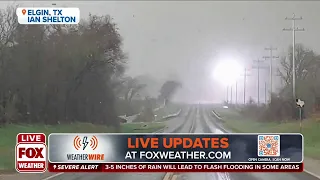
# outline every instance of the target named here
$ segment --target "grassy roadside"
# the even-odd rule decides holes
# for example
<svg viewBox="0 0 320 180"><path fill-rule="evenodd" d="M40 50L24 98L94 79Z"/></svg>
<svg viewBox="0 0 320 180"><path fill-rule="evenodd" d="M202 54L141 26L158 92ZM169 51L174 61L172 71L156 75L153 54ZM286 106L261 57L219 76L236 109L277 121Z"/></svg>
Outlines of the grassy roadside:
<svg viewBox="0 0 320 180"><path fill-rule="evenodd" d="M15 160L15 155L16 135L19 133L38 132L45 133L47 136L51 133L110 133L115 132L115 130L106 126L96 125L91 124L87 123L77 123L73 124L64 124L51 126L49 125L9 125L4 128L0 128L0 173L13 172L15 168L14 169ZM126 133L144 133L153 132L157 130L165 127L164 123L130 123L126 124L121 124L121 132Z"/></svg>
<svg viewBox="0 0 320 180"><path fill-rule="evenodd" d="M299 122L278 123L270 122L271 123L258 122L253 119L246 118L238 113L229 109L216 109L217 111L224 120L224 126L234 132L245 133L243 132L254 133L291 133L296 132L294 133L300 132ZM304 135L305 155L311 158L320 159L320 132L319 134L320 126L320 122L317 122L313 119L307 119L303 121L302 135Z"/></svg>

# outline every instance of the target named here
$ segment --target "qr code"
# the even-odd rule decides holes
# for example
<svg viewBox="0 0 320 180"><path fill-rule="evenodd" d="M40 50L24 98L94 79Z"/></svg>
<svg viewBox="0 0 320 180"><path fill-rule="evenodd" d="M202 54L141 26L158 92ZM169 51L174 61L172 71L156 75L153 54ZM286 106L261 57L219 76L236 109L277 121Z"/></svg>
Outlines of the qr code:
<svg viewBox="0 0 320 180"><path fill-rule="evenodd" d="M272 157L276 157L280 156L280 135L258 135L258 156L261 157L265 157L267 156Z"/></svg>

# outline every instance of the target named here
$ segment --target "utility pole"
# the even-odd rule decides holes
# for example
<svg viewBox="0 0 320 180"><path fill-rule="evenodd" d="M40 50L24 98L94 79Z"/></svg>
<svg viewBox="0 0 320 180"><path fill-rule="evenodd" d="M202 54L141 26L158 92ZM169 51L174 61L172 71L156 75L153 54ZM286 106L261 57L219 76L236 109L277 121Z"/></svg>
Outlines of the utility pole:
<svg viewBox="0 0 320 180"><path fill-rule="evenodd" d="M236 80L235 89L235 94L236 92L235 97L235 103L237 106L237 98L238 100L237 96L238 92L237 91L237 82Z"/></svg>
<svg viewBox="0 0 320 180"><path fill-rule="evenodd" d="M227 101L226 101L228 105L229 103L229 86L227 86Z"/></svg>
<svg viewBox="0 0 320 180"><path fill-rule="evenodd" d="M269 78L270 84L270 104L271 102L271 96L273 92L273 59L278 58L280 57L278 56L273 56L273 51L276 50L277 50L277 48L273 48L271 45L269 48L265 48L265 50L269 50L270 51L270 55L269 56L265 56L262 58L265 58L265 61L268 57L270 61L269 62L269 75L270 77L269 76L270 80Z"/></svg>
<svg viewBox="0 0 320 180"><path fill-rule="evenodd" d="M233 93L232 88L232 84L231 87L230 92L231 90L230 95L230 104L232 104L233 103L232 98Z"/></svg>
<svg viewBox="0 0 320 180"><path fill-rule="evenodd" d="M267 82L265 80L265 104L267 104ZM270 97L270 99L271 99L271 98Z"/></svg>
<svg viewBox="0 0 320 180"><path fill-rule="evenodd" d="M292 31L293 40L292 44L293 48L292 57L293 55L292 64L292 74L293 96L294 101L296 98L296 74L295 57L295 32L299 31L303 31L306 29L302 28L302 29L295 26L295 21L298 20L302 20L302 17L299 18L295 17L295 14L293 14L292 18L290 18L286 17L285 20L291 20L292 22L292 27L290 28L284 28L283 31Z"/></svg>
<svg viewBox="0 0 320 180"><path fill-rule="evenodd" d="M268 68L264 66L260 66L260 63L265 61L258 59L258 60L254 60L255 63L256 61L257 65L252 67L255 69L257 69L257 76L258 80L257 81L258 85L257 89L258 87L257 95L258 93L258 106L260 103L260 70L263 69Z"/></svg>
<svg viewBox="0 0 320 180"><path fill-rule="evenodd" d="M243 102L245 106L246 103L246 82L247 76L251 76L248 74L249 69L247 68L244 69L244 75L243 73L244 79L243 84L244 82L243 87Z"/></svg>
<svg viewBox="0 0 320 180"><path fill-rule="evenodd" d="M284 85L284 81L280 73L278 73L274 76L280 77L280 82L282 87Z"/></svg>
<svg viewBox="0 0 320 180"><path fill-rule="evenodd" d="M244 95L243 97L244 97L243 101L244 99L244 106L246 103L246 80L247 74L247 70L245 67L244 81L244 93L243 91Z"/></svg>

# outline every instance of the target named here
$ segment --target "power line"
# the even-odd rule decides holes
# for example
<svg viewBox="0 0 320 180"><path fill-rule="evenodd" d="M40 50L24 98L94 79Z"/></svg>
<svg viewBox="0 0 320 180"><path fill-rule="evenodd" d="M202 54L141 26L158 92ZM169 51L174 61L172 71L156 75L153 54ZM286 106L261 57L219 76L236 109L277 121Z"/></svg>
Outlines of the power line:
<svg viewBox="0 0 320 180"><path fill-rule="evenodd" d="M283 31L292 31L293 41L293 50L292 68L292 75L293 95L293 99L296 99L296 79L295 57L295 32L299 31L303 31L306 29L302 28L302 29L295 26L295 21L298 20L302 20L302 17L296 18L294 12L292 18L290 18L286 17L285 20L291 20L292 22L292 27L290 28L284 28Z"/></svg>
<svg viewBox="0 0 320 180"><path fill-rule="evenodd" d="M229 86L227 86L227 101L226 101L228 105L229 103Z"/></svg>
<svg viewBox="0 0 320 180"><path fill-rule="evenodd" d="M236 92L235 97L235 103L237 106L238 102L237 103L238 94L237 96L238 91L237 82L236 80L235 87L235 94Z"/></svg>
<svg viewBox="0 0 320 180"><path fill-rule="evenodd" d="M252 67L255 69L257 69L257 79L258 83L257 81L258 85L257 89L258 97L258 106L260 103L260 69L263 68L267 68L263 66L260 66L260 63L265 61L258 59L258 60L254 60L254 62L257 62L257 65Z"/></svg>
<svg viewBox="0 0 320 180"><path fill-rule="evenodd" d="M243 87L243 102L245 106L246 103L246 80L249 75L250 77L250 74L248 74L249 69L247 68L244 69L244 75L243 73L244 79L244 80L243 84L244 82Z"/></svg>
<svg viewBox="0 0 320 180"><path fill-rule="evenodd" d="M276 50L277 50L277 48L273 48L271 45L269 48L266 48L264 49L270 51L270 55L268 56L264 56L263 59L264 57L266 61L269 57L269 74L270 78L269 76L270 80L269 78L270 84L270 104L271 102L271 96L273 92L273 59L279 58L279 56L273 56L273 51Z"/></svg>
<svg viewBox="0 0 320 180"><path fill-rule="evenodd" d="M230 99L232 105L233 101L233 98L232 100L233 94L233 86L231 84L230 89L231 93L230 97L231 95L231 101Z"/></svg>
<svg viewBox="0 0 320 180"><path fill-rule="evenodd" d="M282 77L281 73L278 72L275 76L280 77L280 82L282 87L284 83L284 81Z"/></svg>
<svg viewBox="0 0 320 180"><path fill-rule="evenodd" d="M267 104L267 82L265 80L265 88L264 86L265 92L264 91L265 95L264 93L265 96L265 104ZM270 97L270 99L271 99L271 98Z"/></svg>

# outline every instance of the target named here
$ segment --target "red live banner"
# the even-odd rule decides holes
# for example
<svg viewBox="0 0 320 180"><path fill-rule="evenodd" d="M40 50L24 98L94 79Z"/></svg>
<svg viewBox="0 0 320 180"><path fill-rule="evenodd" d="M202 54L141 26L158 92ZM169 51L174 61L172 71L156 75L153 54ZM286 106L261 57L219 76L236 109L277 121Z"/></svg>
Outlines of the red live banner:
<svg viewBox="0 0 320 180"><path fill-rule="evenodd" d="M224 163L226 164L218 163L214 164L206 163L194 163L190 164L184 163L95 163L85 163L81 164L71 163L49 163L48 168L49 172L303 172L303 163L264 163L266 164L258 163Z"/></svg>

